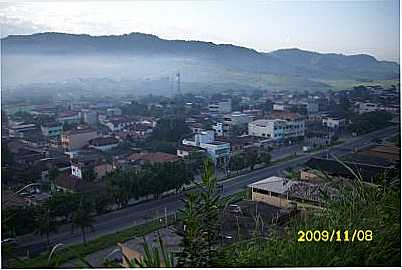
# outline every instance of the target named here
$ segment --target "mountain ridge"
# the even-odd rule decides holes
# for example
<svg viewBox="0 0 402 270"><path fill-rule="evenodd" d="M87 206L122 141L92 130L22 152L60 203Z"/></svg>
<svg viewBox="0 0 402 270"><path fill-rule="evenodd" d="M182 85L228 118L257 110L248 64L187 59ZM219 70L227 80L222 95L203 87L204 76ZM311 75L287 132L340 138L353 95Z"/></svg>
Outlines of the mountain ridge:
<svg viewBox="0 0 402 270"><path fill-rule="evenodd" d="M7 64L7 59L10 64L2 66L13 72L15 79L22 68L29 74L29 68L35 68L39 78L49 78L40 73L53 69L65 79L73 76L103 76L107 74L118 74L131 69L133 77L139 77L151 74L165 76L180 69L186 79L210 81L239 82L243 83L244 77L252 81L253 85L257 85L255 73L260 75L266 80L261 84L272 85L272 78L281 81L281 85L286 85L286 80L308 84L314 81L337 80L386 80L399 79L399 64L391 61L380 61L368 54L359 54L347 55L336 53L322 53L294 48L285 48L267 52L262 52L249 48L231 44L217 44L210 42L193 40L163 39L155 35L135 32L129 34L92 36L87 34L73 34L54 32L47 32L28 35L10 35L1 39L1 51ZM76 65L80 62L84 65L92 64L93 72L82 70L77 70ZM141 70L141 66L147 67L146 74ZM12 67L20 64L20 69Z"/></svg>
<svg viewBox="0 0 402 270"><path fill-rule="evenodd" d="M296 51L302 53L309 53L323 55L332 55L349 57L354 56L367 56L374 59L379 62L394 63L399 65L397 62L388 60L379 60L375 57L371 55L362 53L353 54L335 53L326 53L303 49L295 47L283 48L278 49L271 51L266 52L257 50L252 48L236 45L229 43L216 43L208 41L197 40L173 39L165 39L153 34L150 34L138 32L132 32L127 34L115 35L100 35L80 34L76 34L60 32L42 32L38 33L23 35L9 35L0 39L2 42L11 39L24 39L28 37L47 37L51 36L72 37L84 37L96 39L99 38L108 38L139 37L161 41L181 42L192 43L201 43L211 45L214 47L231 47L253 51L260 54L270 54L284 51L285 52L291 52Z"/></svg>

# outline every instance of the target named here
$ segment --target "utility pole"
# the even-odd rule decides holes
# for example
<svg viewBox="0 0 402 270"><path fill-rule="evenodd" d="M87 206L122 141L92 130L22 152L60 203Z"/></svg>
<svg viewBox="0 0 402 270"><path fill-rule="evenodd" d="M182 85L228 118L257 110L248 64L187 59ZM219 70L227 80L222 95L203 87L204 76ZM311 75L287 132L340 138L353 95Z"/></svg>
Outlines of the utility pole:
<svg viewBox="0 0 402 270"><path fill-rule="evenodd" d="M165 216L165 225L167 228L167 209L165 206L164 210Z"/></svg>
<svg viewBox="0 0 402 270"><path fill-rule="evenodd" d="M181 86L180 75L180 71L179 71L176 76L177 76L177 94L180 95L181 95Z"/></svg>

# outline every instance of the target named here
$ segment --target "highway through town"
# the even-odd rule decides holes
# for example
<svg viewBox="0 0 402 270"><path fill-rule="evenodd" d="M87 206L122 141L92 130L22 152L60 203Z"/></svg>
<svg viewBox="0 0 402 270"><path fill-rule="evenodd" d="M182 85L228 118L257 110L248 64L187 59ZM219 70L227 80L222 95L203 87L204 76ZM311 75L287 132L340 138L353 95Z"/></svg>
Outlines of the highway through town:
<svg viewBox="0 0 402 270"><path fill-rule="evenodd" d="M313 156L320 156L324 157L328 155L341 156L373 144L374 140L387 138L396 135L399 131L399 127L392 126L370 133L361 136L349 138L342 143L323 150L310 153L302 153L293 159L285 160L269 167L256 170L246 174L227 179L221 182L223 186L223 194L228 195L244 190L247 185L274 175L280 175L285 169L300 167ZM91 240L101 236L109 234L123 230L133 226L145 223L156 218L162 218L166 215L173 214L184 205L180 198L184 195L174 194L159 199L140 203L115 211L99 216L95 217L94 230L87 233L87 239ZM52 244L62 243L66 245L77 244L83 242L79 229L72 233L69 226L65 225L62 231L51 235L50 239ZM35 253L44 247L45 239L35 235L17 237L18 249L20 254L29 251ZM287 154L294 153L294 151Z"/></svg>

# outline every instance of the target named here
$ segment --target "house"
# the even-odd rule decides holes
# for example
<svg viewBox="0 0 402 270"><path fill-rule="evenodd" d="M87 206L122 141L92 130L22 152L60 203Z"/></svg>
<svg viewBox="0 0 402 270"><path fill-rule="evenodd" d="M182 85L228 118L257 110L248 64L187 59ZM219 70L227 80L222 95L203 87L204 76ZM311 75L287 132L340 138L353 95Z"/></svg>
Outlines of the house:
<svg viewBox="0 0 402 270"><path fill-rule="evenodd" d="M105 125L113 132L122 130L131 125L135 125L135 121L127 119L124 117L115 117L107 120L105 120L104 125Z"/></svg>
<svg viewBox="0 0 402 270"><path fill-rule="evenodd" d="M96 137L98 138L91 139L89 142L89 147L92 148L102 151L107 151L113 149L113 148L118 146L119 142L119 140L113 137Z"/></svg>
<svg viewBox="0 0 402 270"><path fill-rule="evenodd" d="M49 182L49 171L53 169L57 169L59 172L63 173L71 170L71 166L70 161L66 156L59 156L57 157L48 157L41 159L36 162L35 161L35 166L41 170L41 178L42 182Z"/></svg>
<svg viewBox="0 0 402 270"><path fill-rule="evenodd" d="M248 185L249 188L251 188L252 200L262 202L280 208L295 208L293 207L301 208L315 206L322 206L324 202L321 199L321 191L328 191L332 198L335 194L335 190L324 186L304 181L298 181L276 176L271 177L267 178Z"/></svg>
<svg viewBox="0 0 402 270"><path fill-rule="evenodd" d="M95 153L93 154L79 155L71 159L71 175L79 178L80 179L84 179L87 172L93 172L95 176L95 180L99 180L107 174L113 171L113 166L100 156Z"/></svg>
<svg viewBox="0 0 402 270"><path fill-rule="evenodd" d="M76 129L69 131L63 132L61 138L61 140L62 146L65 152L71 152L76 151L80 149L89 143L90 140L96 138L97 136L97 131L94 129L87 127L77 127Z"/></svg>

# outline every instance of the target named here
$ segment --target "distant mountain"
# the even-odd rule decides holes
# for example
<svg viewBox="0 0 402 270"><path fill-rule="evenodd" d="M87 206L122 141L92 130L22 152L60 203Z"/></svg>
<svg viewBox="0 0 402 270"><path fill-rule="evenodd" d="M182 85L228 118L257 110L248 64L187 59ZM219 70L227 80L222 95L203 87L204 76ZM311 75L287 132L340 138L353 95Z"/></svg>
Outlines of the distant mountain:
<svg viewBox="0 0 402 270"><path fill-rule="evenodd" d="M180 69L184 81L193 82L223 82L238 83L264 87L315 88L330 87L323 82L327 80L390 80L399 78L399 67L397 63L377 60L372 56L361 54L357 55L325 54L294 49L283 49L267 53L229 44L218 44L200 41L166 40L153 35L138 33L122 35L101 36L79 35L59 33L41 33L30 35L15 35L6 37L1 40L3 78L10 84L33 81L68 79L74 77L85 77L138 78L171 76Z"/></svg>

